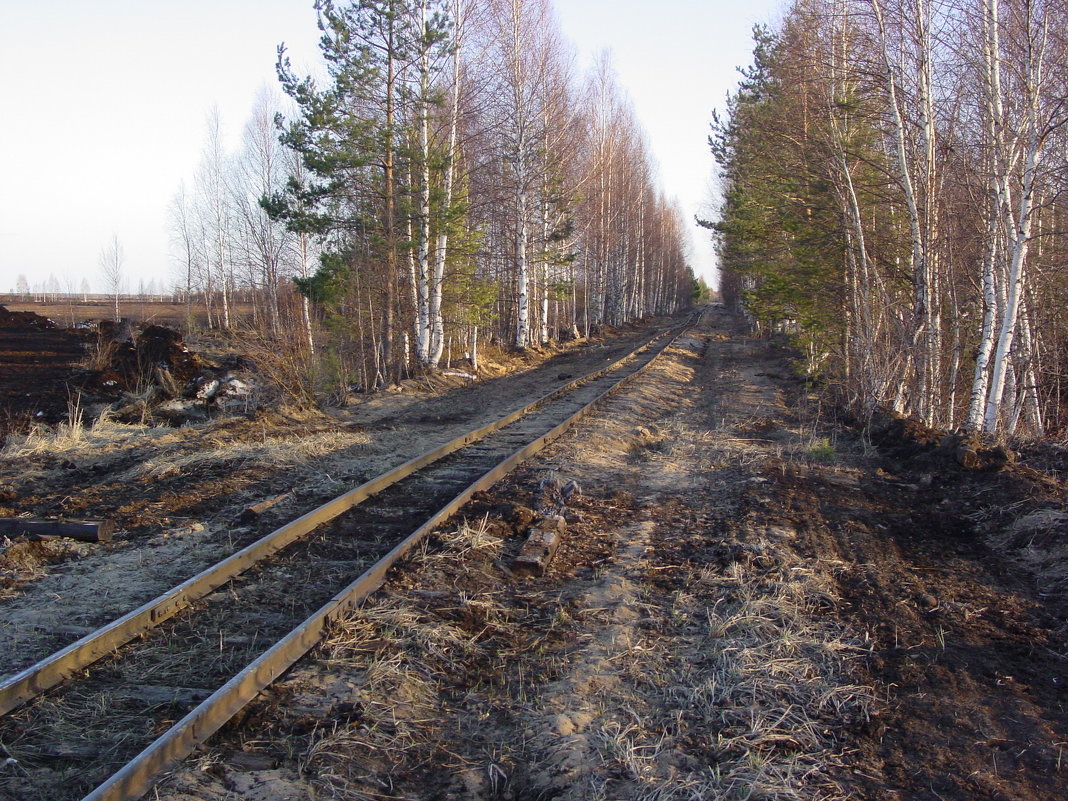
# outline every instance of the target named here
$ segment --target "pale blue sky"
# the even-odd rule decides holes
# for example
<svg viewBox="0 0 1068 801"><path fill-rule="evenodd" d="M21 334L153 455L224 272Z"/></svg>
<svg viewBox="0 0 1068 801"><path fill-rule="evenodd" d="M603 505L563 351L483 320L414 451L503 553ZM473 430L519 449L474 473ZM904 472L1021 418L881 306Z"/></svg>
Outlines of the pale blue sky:
<svg viewBox="0 0 1068 801"><path fill-rule="evenodd" d="M311 0L32 0L0 0L0 74L5 75L0 130L0 292L12 289L20 272L34 282L54 276L79 287L83 278L102 290L98 266L100 251L116 233L126 253L126 273L132 288L140 277L170 282L167 206L182 180L191 178L203 147L207 114L217 104L227 133L236 141L261 86L274 84L275 47L285 40L296 65L310 66L317 56L315 19ZM678 198L691 218L708 198L713 165L705 143L711 111L737 82L736 66L749 62L752 24L773 21L783 0L752 0L748 3L705 0L554 0L564 32L585 60L604 48L611 49L620 84L630 94L659 164L665 192ZM694 229L694 263L700 274L711 275L712 257L705 232Z"/></svg>

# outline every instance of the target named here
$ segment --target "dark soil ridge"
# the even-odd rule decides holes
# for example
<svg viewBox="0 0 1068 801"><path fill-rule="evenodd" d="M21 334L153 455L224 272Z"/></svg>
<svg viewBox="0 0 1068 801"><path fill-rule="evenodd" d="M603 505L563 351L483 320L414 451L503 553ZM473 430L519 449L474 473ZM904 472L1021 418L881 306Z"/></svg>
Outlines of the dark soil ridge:
<svg viewBox="0 0 1068 801"><path fill-rule="evenodd" d="M1021 443L1014 449L987 436L968 432L937 430L910 419L882 412L861 428L853 427L857 434L875 444L886 459L885 469L895 474L915 499L915 503L937 517L944 531L989 548L996 563L1012 560L1016 568L1031 576L1032 589L1063 616L1068 606L1068 493L1068 449L1050 441Z"/></svg>
<svg viewBox="0 0 1068 801"><path fill-rule="evenodd" d="M25 329L44 330L57 328L55 322L48 318L29 311L10 311L5 305L0 305L0 329Z"/></svg>
<svg viewBox="0 0 1068 801"><path fill-rule="evenodd" d="M60 328L51 320L31 312L12 312L0 305L0 446L10 433L25 430L36 424L56 425L78 419L90 423L90 407L95 405L98 411L120 402L128 393L149 392L156 402L180 395L192 396L205 371L216 365L187 350L180 332L153 323L135 331L133 327L103 320L92 330L88 328Z"/></svg>

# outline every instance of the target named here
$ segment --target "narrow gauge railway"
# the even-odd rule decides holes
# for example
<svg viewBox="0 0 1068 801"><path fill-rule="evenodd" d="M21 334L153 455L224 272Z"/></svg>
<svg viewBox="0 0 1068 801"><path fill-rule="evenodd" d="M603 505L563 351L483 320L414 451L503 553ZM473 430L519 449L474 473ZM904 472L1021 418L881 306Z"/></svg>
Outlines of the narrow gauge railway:
<svg viewBox="0 0 1068 801"><path fill-rule="evenodd" d="M27 798L27 787L42 801L115 801L140 798L157 776L213 734L257 694L317 643L332 620L355 606L381 585L389 567L462 506L477 490L484 489L567 430L597 402L646 368L686 330L687 324L661 334L604 369L578 379L490 425L464 435L357 488L291 522L147 604L0 684L0 757L8 761L0 777L0 800Z"/></svg>

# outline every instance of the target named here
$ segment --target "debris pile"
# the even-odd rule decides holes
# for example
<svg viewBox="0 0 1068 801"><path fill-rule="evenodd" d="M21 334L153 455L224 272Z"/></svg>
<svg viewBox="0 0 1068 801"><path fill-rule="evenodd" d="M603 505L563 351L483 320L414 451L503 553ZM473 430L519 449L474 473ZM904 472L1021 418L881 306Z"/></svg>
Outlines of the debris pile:
<svg viewBox="0 0 1068 801"><path fill-rule="evenodd" d="M84 382L83 390L112 401L112 415L121 420L144 419L146 415L174 426L207 419L212 410L246 412L256 383L243 370L246 365L239 359L221 365L188 350L179 332L159 325L150 325L134 336L117 343L114 338L127 334L122 325L101 326L98 349L107 351L108 364Z"/></svg>
<svg viewBox="0 0 1068 801"><path fill-rule="evenodd" d="M107 320L98 326L96 340L90 347L89 372L80 385L83 390L109 396L122 392L142 392L153 385L169 396L182 394L187 385L198 377L205 365L200 358L187 349L179 332L159 325L150 325L136 335L126 320L118 324Z"/></svg>

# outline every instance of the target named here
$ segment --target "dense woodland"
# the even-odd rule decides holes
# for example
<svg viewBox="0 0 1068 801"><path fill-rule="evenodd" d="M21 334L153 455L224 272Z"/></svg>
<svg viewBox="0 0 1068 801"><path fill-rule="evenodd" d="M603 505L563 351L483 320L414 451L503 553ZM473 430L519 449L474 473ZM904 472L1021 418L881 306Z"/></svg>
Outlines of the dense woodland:
<svg viewBox="0 0 1068 801"><path fill-rule="evenodd" d="M659 191L643 134L605 59L587 76L576 75L571 47L562 40L549 0L360 0L344 2L316 1L324 68L315 77L296 73L281 46L277 59L281 92L264 92L247 124L240 153L227 152L218 114L211 117L201 169L173 200L174 244L181 266L180 291L191 309L206 306L212 324L233 329L235 298L253 302L253 327L271 339L271 350L316 375L321 385L375 388L463 356L477 366L479 340L521 349L674 310L689 303L695 284L683 245L686 219Z"/></svg>
<svg viewBox="0 0 1068 801"><path fill-rule="evenodd" d="M1068 343L1065 191L1068 187L1068 10L1062 0L798 0L776 30L757 29L754 58L724 118L714 120L711 142L725 189L721 220L713 224L722 261L724 295L763 330L786 332L803 348L808 370L833 382L859 411L883 405L941 427L965 427L1002 436L1063 435L1068 425Z"/></svg>

